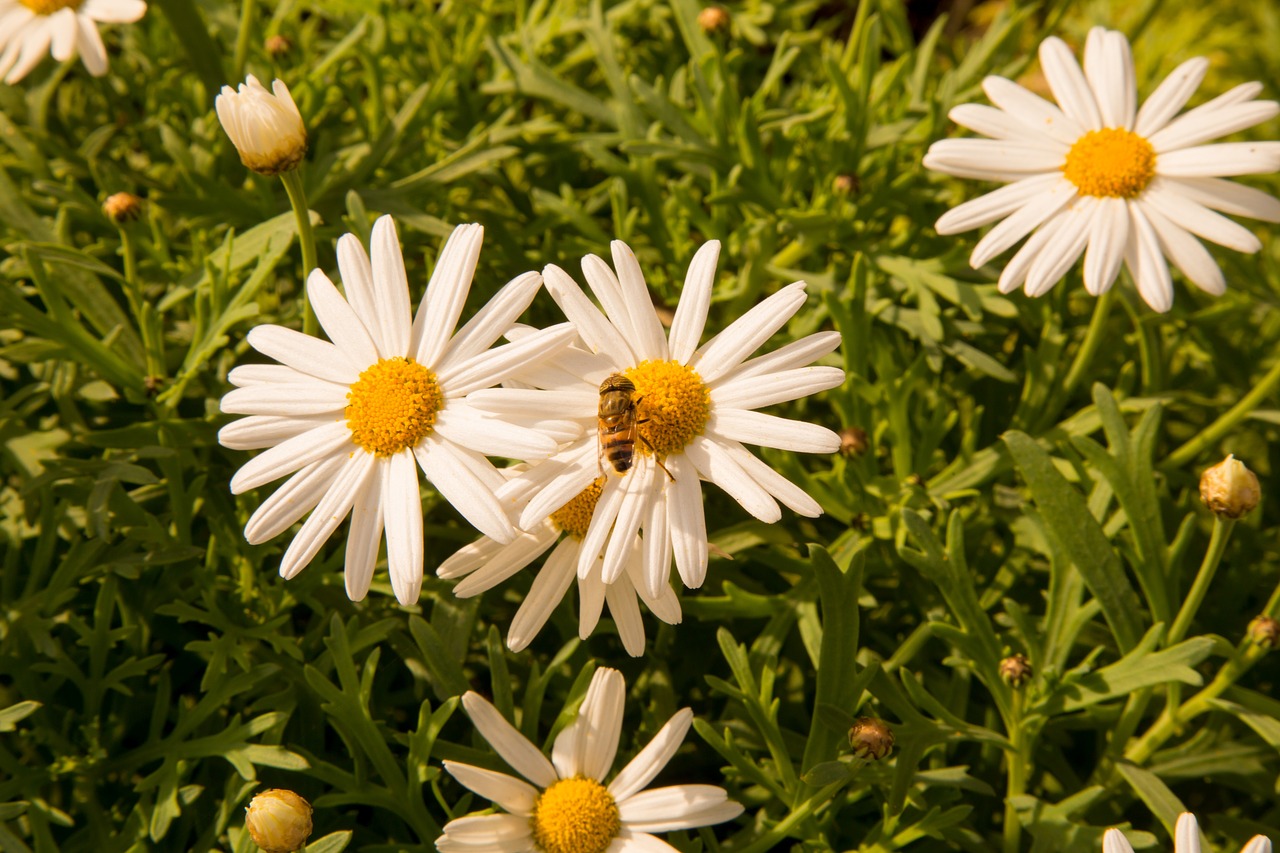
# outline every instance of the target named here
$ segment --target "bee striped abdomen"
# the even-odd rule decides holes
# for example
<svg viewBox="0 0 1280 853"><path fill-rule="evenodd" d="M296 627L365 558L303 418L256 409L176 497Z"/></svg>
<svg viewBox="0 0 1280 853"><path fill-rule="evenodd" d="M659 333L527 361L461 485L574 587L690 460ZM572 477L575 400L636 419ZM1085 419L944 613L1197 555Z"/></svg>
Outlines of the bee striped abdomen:
<svg viewBox="0 0 1280 853"><path fill-rule="evenodd" d="M637 425L637 412L634 398L635 386L628 378L620 374L612 374L601 384L598 414L598 437L600 453L618 474L622 474L629 470L633 464Z"/></svg>

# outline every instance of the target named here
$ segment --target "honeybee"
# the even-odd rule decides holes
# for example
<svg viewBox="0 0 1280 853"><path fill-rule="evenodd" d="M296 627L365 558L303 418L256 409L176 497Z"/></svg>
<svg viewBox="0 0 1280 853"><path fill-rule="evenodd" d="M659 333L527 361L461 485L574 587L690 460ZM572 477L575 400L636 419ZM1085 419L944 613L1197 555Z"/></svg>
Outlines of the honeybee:
<svg viewBox="0 0 1280 853"><path fill-rule="evenodd" d="M653 452L653 447L638 430L639 425L647 422L648 418L639 418L638 406L642 399L634 396L636 389L632 381L622 374L611 374L600 385L600 398L598 410L598 425L599 455L602 460L606 458L616 473L624 474L632 467L634 458L634 446L637 439ZM674 478L654 453L655 460L670 479Z"/></svg>

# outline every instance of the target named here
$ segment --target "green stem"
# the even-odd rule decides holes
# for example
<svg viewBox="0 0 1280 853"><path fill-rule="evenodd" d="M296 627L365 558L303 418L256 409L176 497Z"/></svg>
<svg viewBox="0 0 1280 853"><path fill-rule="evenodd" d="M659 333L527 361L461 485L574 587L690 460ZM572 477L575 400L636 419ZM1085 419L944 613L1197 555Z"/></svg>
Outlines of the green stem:
<svg viewBox="0 0 1280 853"><path fill-rule="evenodd" d="M1235 520L1216 515L1210 543L1192 586L1166 638L1165 646L1169 647L1177 643L1184 637L1204 598L1212 581L1230 536Z"/></svg>
<svg viewBox="0 0 1280 853"><path fill-rule="evenodd" d="M1183 467L1208 447L1216 442L1231 430L1262 402L1273 394L1280 385L1280 358L1253 389L1234 406L1196 436L1171 453L1162 463L1162 467L1169 469Z"/></svg>
<svg viewBox="0 0 1280 853"><path fill-rule="evenodd" d="M1083 379L1097 351L1105 337L1105 330L1115 292L1113 288L1104 292L1097 300L1085 338L1077 351L1062 387L1061 397L1065 400Z"/></svg>
<svg viewBox="0 0 1280 853"><path fill-rule="evenodd" d="M254 29L257 6L256 0L243 0L239 26L233 59L232 74L232 80L240 80L244 75L244 68L246 63L250 36Z"/></svg>
<svg viewBox="0 0 1280 853"><path fill-rule="evenodd" d="M305 282L310 273L318 267L314 235L304 187L298 170L294 169L281 173L280 177L286 189L296 219L298 234L302 252L303 272L303 291L305 295ZM315 336L319 330L318 322L309 301L304 299L304 333Z"/></svg>
<svg viewBox="0 0 1280 853"><path fill-rule="evenodd" d="M1021 835L1021 825L1014 802L1015 798L1025 794L1026 787L1027 749L1028 744L1023 725L1023 695L1021 690L1014 689L1008 728L1012 750L1006 754L1007 772L1007 790L1005 800L1003 835L1003 853L1017 853L1020 847Z"/></svg>
<svg viewBox="0 0 1280 853"><path fill-rule="evenodd" d="M826 804L846 783L842 781L827 785L790 812L787 816L770 830L758 837L750 844L740 849L735 853L763 853L772 849L796 827L811 816L819 806Z"/></svg>

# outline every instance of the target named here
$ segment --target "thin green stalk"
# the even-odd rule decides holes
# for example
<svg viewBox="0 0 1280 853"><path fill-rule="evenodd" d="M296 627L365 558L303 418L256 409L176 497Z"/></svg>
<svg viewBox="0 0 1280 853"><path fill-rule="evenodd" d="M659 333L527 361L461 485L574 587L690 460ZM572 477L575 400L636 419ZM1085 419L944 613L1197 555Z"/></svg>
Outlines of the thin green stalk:
<svg viewBox="0 0 1280 853"><path fill-rule="evenodd" d="M303 268L303 289L305 294L305 282L310 273L318 267L314 235L310 218L310 213L301 177L297 168L281 173L280 177L286 189L296 220L299 239L301 245ZM304 321L303 332L309 335L316 335L319 330L318 321L308 300L304 300Z"/></svg>
<svg viewBox="0 0 1280 853"><path fill-rule="evenodd" d="M1073 390L1080 384L1087 372L1097 351L1105 337L1105 330L1115 292L1113 288L1104 292L1097 300L1085 338L1077 352L1069 369L1062 388L1062 399L1066 399Z"/></svg>
<svg viewBox="0 0 1280 853"><path fill-rule="evenodd" d="M1161 466L1168 469L1183 467L1226 434L1280 387L1280 358L1275 363L1254 388L1235 405L1210 425L1169 455Z"/></svg>
<svg viewBox="0 0 1280 853"><path fill-rule="evenodd" d="M1028 742L1023 724L1023 695L1021 690L1015 688L1008 723L1008 729L1012 750L1006 753L1007 779L1003 833L1003 853L1019 853L1022 827L1013 801L1026 792Z"/></svg>
<svg viewBox="0 0 1280 853"><path fill-rule="evenodd" d="M254 30L257 7L257 0L243 0L239 26L233 59L232 74L232 80L240 80L244 75L244 70L247 58L250 37Z"/></svg>
<svg viewBox="0 0 1280 853"><path fill-rule="evenodd" d="M751 843L737 851L737 853L763 853L770 850L787 836L789 832L812 815L818 807L827 803L846 783L842 781L827 785L790 812L787 816L770 830L757 838Z"/></svg>
<svg viewBox="0 0 1280 853"><path fill-rule="evenodd" d="M1166 638L1166 647L1176 644L1184 637L1206 594L1215 574L1236 520L1216 515L1210 543L1192 586L1184 601Z"/></svg>

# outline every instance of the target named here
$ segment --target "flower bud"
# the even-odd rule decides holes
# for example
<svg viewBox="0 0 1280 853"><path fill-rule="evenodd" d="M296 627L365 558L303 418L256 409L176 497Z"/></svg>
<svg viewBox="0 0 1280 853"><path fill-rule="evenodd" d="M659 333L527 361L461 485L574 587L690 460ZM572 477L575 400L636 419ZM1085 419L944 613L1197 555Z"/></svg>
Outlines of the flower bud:
<svg viewBox="0 0 1280 853"><path fill-rule="evenodd" d="M859 456L866 452L869 446L869 440L866 431L858 427L851 426L843 429L840 433L840 453L845 456Z"/></svg>
<svg viewBox="0 0 1280 853"><path fill-rule="evenodd" d="M1230 453L1224 461L1204 471L1200 481L1200 493L1203 501L1216 515L1237 520L1256 507L1260 498L1260 486L1257 477Z"/></svg>
<svg viewBox="0 0 1280 853"><path fill-rule="evenodd" d="M857 757L866 760L881 760L891 753L895 740L891 726L882 720L871 717L858 717L849 733L850 744Z"/></svg>
<svg viewBox="0 0 1280 853"><path fill-rule="evenodd" d="M109 196L103 204L103 211L115 224L123 224L134 221L139 217L141 209L141 201L137 196L127 192L120 192Z"/></svg>
<svg viewBox="0 0 1280 853"><path fill-rule="evenodd" d="M730 22L730 14L721 6L710 6L701 10L697 18L698 23L703 32L710 34L721 32L728 29Z"/></svg>
<svg viewBox="0 0 1280 853"><path fill-rule="evenodd" d="M1016 689L1021 687L1033 676L1033 670L1031 662L1025 655L1015 654L1001 660L998 669L1001 679L1007 684Z"/></svg>
<svg viewBox="0 0 1280 853"><path fill-rule="evenodd" d="M851 195L857 193L860 189L860 181L856 175L843 173L836 176L833 182L833 186L836 192L842 195Z"/></svg>
<svg viewBox="0 0 1280 853"><path fill-rule="evenodd" d="M1275 619L1265 615L1259 615L1250 622L1247 629L1248 639L1254 644L1270 649L1276 649L1280 644L1280 623Z"/></svg>
<svg viewBox="0 0 1280 853"><path fill-rule="evenodd" d="M286 36L279 34L275 34L268 37L264 43L264 47L267 53L273 57L279 57L289 52L292 48L292 42Z"/></svg>
<svg viewBox="0 0 1280 853"><path fill-rule="evenodd" d="M245 826L252 840L266 853L293 853L303 847L312 831L312 808L306 800L294 792L284 789L270 789L255 795L246 810Z"/></svg>
<svg viewBox="0 0 1280 853"><path fill-rule="evenodd" d="M299 111L285 83L278 79L273 82L272 94L253 75L249 75L237 92L225 85L215 100L215 107L220 122L236 148L244 165L255 172L266 175L274 175L296 168L307 151L306 131Z"/></svg>

